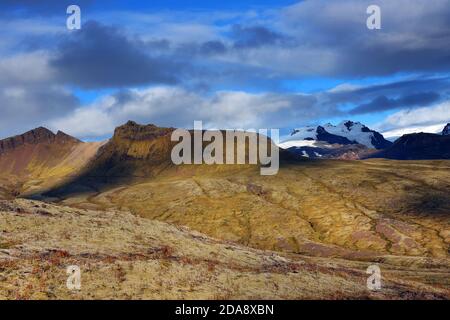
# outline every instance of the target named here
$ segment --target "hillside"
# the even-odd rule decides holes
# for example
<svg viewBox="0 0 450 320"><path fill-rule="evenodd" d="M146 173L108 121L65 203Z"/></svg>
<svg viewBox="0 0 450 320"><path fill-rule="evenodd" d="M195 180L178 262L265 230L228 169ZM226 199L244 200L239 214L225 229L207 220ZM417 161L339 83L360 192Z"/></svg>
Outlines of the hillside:
<svg viewBox="0 0 450 320"><path fill-rule="evenodd" d="M416 160L439 159L450 159L450 135L442 134L443 135L427 133L415 133L405 135L396 140L394 144L385 150L371 155L372 158L381 158L403 160Z"/></svg>
<svg viewBox="0 0 450 320"><path fill-rule="evenodd" d="M29 194L45 189L63 182L71 176L76 175L93 157L102 143L85 143L60 131L56 134L45 128L40 127L20 135L5 139L0 141L0 198L11 198L15 196Z"/></svg>
<svg viewBox="0 0 450 320"><path fill-rule="evenodd" d="M77 143L64 150L64 145L42 142L21 146L0 156L18 155L19 150L54 150L67 151L49 163L43 155L38 157L46 170L28 170L13 177L20 181L22 190L30 190L31 176L45 176L68 163L73 164L66 156L87 145L93 146L89 157L85 157L78 167L60 171L55 180L44 179L29 196L59 205L45 204L58 216L71 211L76 215L70 217L71 225L82 218L77 214L84 212L93 217L109 217L113 211L118 216L130 217L130 212L139 223L169 223L177 228L195 230L224 243L251 251L256 250L270 251L296 261L300 258L318 267L334 263L344 266L365 266L369 263L383 263L398 278L401 271L406 279L433 286L447 293L449 289L450 199L450 162L446 160L424 161L399 161L376 159L357 161L293 159L282 151L280 169L276 176L261 176L258 165L174 165L170 158L170 150L175 142L170 141L171 129L130 122L117 128L112 138L105 145ZM51 241L64 251L71 247L63 238L74 236L61 234ZM107 241L109 236L105 231L101 237L106 243L102 250L108 250L122 244ZM32 203L39 208L43 204L18 200L26 207L17 212L37 211L26 206ZM95 229L80 232L96 234L97 223L89 220L82 223ZM121 237L134 237L137 231L126 227ZM319 294L324 298L333 297L335 293L325 294L328 288ZM11 189L3 183L2 188L12 197ZM39 215L24 215L30 219L42 219ZM117 231L115 226L108 231L113 235ZM307 295L298 297L316 297L308 291ZM39 225L36 232L45 233ZM8 243L17 237L12 233ZM118 297L105 290L103 294ZM139 293L133 292L132 297L140 297ZM57 223L67 223L65 217ZM259 287L253 293L266 290ZM17 228L26 230L19 222ZM415 296L411 292L403 298ZM119 218L121 226L127 224ZM284 292L289 299L295 297ZM353 271L345 270L346 276ZM255 271L257 277L262 275Z"/></svg>
<svg viewBox="0 0 450 320"><path fill-rule="evenodd" d="M320 259L298 256L282 256L272 252L266 252L216 240L185 228L176 227L160 222L140 218L127 212L82 210L23 200L0 201L0 299L265 299L344 299L348 298L383 299L449 299L450 293L436 284L448 275L448 264L428 262L417 260L411 260L415 274L393 262L379 263L383 273L383 290L377 292L367 291L366 284L368 263L352 263L341 260ZM71 291L66 288L66 268L70 265L78 265L81 271L81 291Z"/></svg>
<svg viewBox="0 0 450 320"><path fill-rule="evenodd" d="M377 160L360 162L330 161L305 161L299 164L284 165L275 177L261 177L257 168L238 168L234 166L182 166L169 169L157 176L147 179L140 178L125 184L115 185L91 192L62 194L62 203L76 207L103 210L118 208L130 210L140 216L186 226L218 238L233 241L256 248L324 256L338 256L353 259L373 258L381 254L435 257L448 257L450 221L448 215L450 211L450 199L447 191L450 186L450 166L448 162L404 163ZM59 193L56 189L52 197Z"/></svg>
<svg viewBox="0 0 450 320"><path fill-rule="evenodd" d="M130 120L125 124L116 128L113 137L99 149L96 155L76 176L62 184L55 185L44 192L44 197L70 197L75 194L98 192L102 190L123 185L133 184L137 181L146 181L157 177L165 172L173 172L186 166L177 167L171 160L171 151L178 141L171 141L171 134L175 129L158 127L154 125L140 125ZM234 152L236 160L237 146L243 144L247 154L250 140L245 137L258 137L257 133L236 132L237 138ZM200 167L212 168L216 169L220 167L219 171L225 171L234 172L238 169L260 167L257 165L242 164L244 165L229 165L215 166L201 165ZM293 157L285 150L280 150L280 159L287 161ZM36 199L41 199L41 191L32 196ZM225 157L226 141L223 141L223 151ZM202 150L210 143L203 141ZM195 131L189 130L191 138ZM272 141L268 138L267 143L271 146ZM220 132L225 136L225 131ZM248 163L248 155L246 161Z"/></svg>

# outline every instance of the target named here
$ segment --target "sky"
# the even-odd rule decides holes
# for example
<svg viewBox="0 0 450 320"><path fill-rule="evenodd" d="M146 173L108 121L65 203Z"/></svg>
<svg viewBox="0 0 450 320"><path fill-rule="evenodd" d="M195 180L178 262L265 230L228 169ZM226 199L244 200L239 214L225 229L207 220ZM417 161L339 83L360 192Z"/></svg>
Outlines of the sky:
<svg viewBox="0 0 450 320"><path fill-rule="evenodd" d="M0 8L0 138L22 133L38 126L44 126L55 131L60 130L85 140L101 140L111 136L115 127L131 120L144 124L151 123L161 126L192 128L194 120L202 120L205 128L242 129L279 128L284 135L298 127L351 120L359 121L391 138L413 132L439 132L450 119L450 0L353 0L329 1L319 0L291 1L286 0L194 1L170 0L159 1L29 0L1 0ZM71 3L81 7L81 30L68 30L66 9ZM371 30L366 27L367 7L374 4L381 8L381 30Z"/></svg>

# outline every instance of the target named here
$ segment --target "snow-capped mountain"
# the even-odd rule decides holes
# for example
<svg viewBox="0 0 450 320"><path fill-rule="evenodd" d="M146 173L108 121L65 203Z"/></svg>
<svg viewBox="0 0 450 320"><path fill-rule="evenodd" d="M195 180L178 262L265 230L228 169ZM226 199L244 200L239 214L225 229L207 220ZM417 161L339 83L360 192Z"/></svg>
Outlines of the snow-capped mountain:
<svg viewBox="0 0 450 320"><path fill-rule="evenodd" d="M447 124L444 128L442 132L442 135L450 135L450 123L447 123Z"/></svg>
<svg viewBox="0 0 450 320"><path fill-rule="evenodd" d="M288 149L294 147L303 147L307 146L312 147L316 146L319 141L322 146L324 143L329 144L349 145L350 144L360 144L372 149L384 149L392 145L392 142L387 140L379 133L370 129L359 122L348 121L344 121L336 126L329 123L323 126L311 127L311 126L293 130L290 137L281 143L280 147Z"/></svg>

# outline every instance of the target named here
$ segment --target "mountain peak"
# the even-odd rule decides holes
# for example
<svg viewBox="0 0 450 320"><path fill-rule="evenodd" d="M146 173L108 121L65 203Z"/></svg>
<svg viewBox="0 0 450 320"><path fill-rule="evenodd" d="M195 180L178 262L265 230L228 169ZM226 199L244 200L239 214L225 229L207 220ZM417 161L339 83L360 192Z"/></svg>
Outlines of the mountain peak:
<svg viewBox="0 0 450 320"><path fill-rule="evenodd" d="M373 157L380 158L384 158L402 160L416 160L439 159L450 159L450 135L441 135L421 132L419 133L406 134L396 140L392 146L378 153L373 155Z"/></svg>
<svg viewBox="0 0 450 320"><path fill-rule="evenodd" d="M450 135L450 123L447 123L447 124L444 128L442 132L442 135Z"/></svg>
<svg viewBox="0 0 450 320"><path fill-rule="evenodd" d="M56 141L62 143L79 143L82 142L78 139L63 132L59 130L58 130L56 135L55 138Z"/></svg>
<svg viewBox="0 0 450 320"><path fill-rule="evenodd" d="M81 141L64 133L60 131L56 135L50 130L46 128L41 126L41 127L36 128L19 135L0 140L0 154L4 153L8 151L13 150L23 145L46 143L54 143L52 142L67 143L69 142L74 143L80 143Z"/></svg>
<svg viewBox="0 0 450 320"><path fill-rule="evenodd" d="M329 123L323 126L299 128L293 131L288 141L299 141L299 145L304 145L306 141L312 141L312 140L324 142L330 144L339 144L343 145L356 144L360 144L372 149L383 149L389 147L392 143L388 141L379 133L371 129L359 122L355 122L350 120L344 120L336 126Z"/></svg>
<svg viewBox="0 0 450 320"><path fill-rule="evenodd" d="M115 130L113 139L118 140L150 140L162 136L166 135L170 133L175 129L171 128L167 128L159 127L153 124L142 125L130 120L123 125L116 128Z"/></svg>

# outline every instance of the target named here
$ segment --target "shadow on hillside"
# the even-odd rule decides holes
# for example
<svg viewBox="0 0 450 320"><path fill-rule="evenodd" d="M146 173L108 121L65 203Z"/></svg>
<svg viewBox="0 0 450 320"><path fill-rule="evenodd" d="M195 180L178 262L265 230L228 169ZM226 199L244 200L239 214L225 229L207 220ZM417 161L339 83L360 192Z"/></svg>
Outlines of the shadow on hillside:
<svg viewBox="0 0 450 320"><path fill-rule="evenodd" d="M148 159L139 159L124 157L117 159L113 158L101 159L99 158L86 166L79 175L74 176L60 184L42 192L26 195L25 198L39 200L54 201L61 200L80 195L88 196L93 195L122 186L134 184L150 180L162 174L163 172L176 174L184 167L186 172L194 171L201 174L202 172L201 166L206 171L211 168L226 165L202 165L198 166L188 165L175 166L170 160L162 162L155 163ZM301 165L310 167L323 166L330 162L320 160L303 158L294 156L288 152L282 150L280 153L280 169ZM255 170L255 174L259 174L259 170ZM235 167L231 171L235 173ZM259 164L254 166L259 168Z"/></svg>
<svg viewBox="0 0 450 320"><path fill-rule="evenodd" d="M437 191L436 189L432 189L422 192L411 192L405 193L394 200L393 204L399 205L401 208L401 213L404 214L418 216L439 217L450 217L450 196L447 191L448 186L442 186L442 191Z"/></svg>

